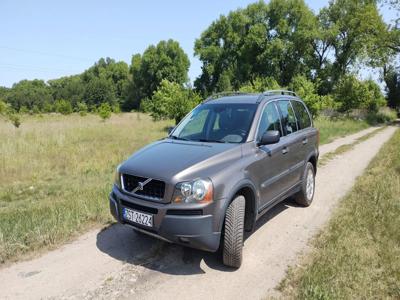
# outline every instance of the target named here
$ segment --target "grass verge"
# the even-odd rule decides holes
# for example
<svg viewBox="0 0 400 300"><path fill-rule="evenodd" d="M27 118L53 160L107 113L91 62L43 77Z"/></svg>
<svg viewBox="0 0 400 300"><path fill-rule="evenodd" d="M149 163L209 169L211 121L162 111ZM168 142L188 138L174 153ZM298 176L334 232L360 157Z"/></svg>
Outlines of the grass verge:
<svg viewBox="0 0 400 300"><path fill-rule="evenodd" d="M329 152L324 155L319 159L318 163L319 167L324 165L337 156L348 151L352 149L358 144L370 138L381 131L387 127L383 126L379 128L360 137L356 139L353 143L349 144L345 144L340 146L336 149L333 151Z"/></svg>
<svg viewBox="0 0 400 300"><path fill-rule="evenodd" d="M359 131L367 128L371 126L367 121L363 120L358 120L350 118L331 118L320 116L314 120L314 126L320 130L320 144L324 144L330 142L336 138L345 136Z"/></svg>
<svg viewBox="0 0 400 300"><path fill-rule="evenodd" d="M390 141L385 144L377 157L373 160L364 174L357 181L351 192L343 199L328 225L313 242L314 249L311 254L306 256L301 265L289 271L286 279L282 281L279 288L285 298L318 299L375 299L400 298L400 200L400 131L398 130Z"/></svg>

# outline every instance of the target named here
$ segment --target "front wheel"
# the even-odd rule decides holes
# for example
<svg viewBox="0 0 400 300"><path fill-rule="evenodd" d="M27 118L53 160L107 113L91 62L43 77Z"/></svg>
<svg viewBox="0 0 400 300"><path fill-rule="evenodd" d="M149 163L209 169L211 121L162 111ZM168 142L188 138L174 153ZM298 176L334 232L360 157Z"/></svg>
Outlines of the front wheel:
<svg viewBox="0 0 400 300"><path fill-rule="evenodd" d="M303 206L310 206L313 200L315 188L315 174L314 167L311 162L307 162L306 166L304 171L302 184L301 186L301 190L296 194L294 198L296 202L297 203Z"/></svg>
<svg viewBox="0 0 400 300"><path fill-rule="evenodd" d="M230 204L227 210L225 218L224 232L223 245L223 263L228 266L236 268L239 268L242 262L243 242L244 227L245 205L245 198L242 196L237 196Z"/></svg>

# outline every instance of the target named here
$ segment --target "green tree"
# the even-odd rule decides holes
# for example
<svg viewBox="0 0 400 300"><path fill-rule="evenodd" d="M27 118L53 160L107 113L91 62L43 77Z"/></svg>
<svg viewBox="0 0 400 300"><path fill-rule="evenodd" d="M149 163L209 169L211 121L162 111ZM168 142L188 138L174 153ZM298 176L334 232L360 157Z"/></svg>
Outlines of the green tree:
<svg viewBox="0 0 400 300"><path fill-rule="evenodd" d="M400 107L400 74L399 69L392 66L389 66L384 68L383 77L386 84L387 100L389 108L390 107L395 109L399 109Z"/></svg>
<svg viewBox="0 0 400 300"><path fill-rule="evenodd" d="M382 18L377 7L376 1L364 0L332 0L328 7L321 10L320 15L320 20L324 25L325 30L323 39L332 51L334 59L332 63L332 68L326 75L327 78L320 78L332 82L331 87L343 76L346 74L350 67L354 66L359 62L363 62L371 66L381 66L388 58L388 50L381 47L388 35L387 27Z"/></svg>
<svg viewBox="0 0 400 300"><path fill-rule="evenodd" d="M0 99L6 99L6 96L9 90L8 88L0 86Z"/></svg>
<svg viewBox="0 0 400 300"><path fill-rule="evenodd" d="M195 42L195 53L203 63L201 75L195 80L195 88L204 95L220 90L221 82L230 84L233 90L239 89L242 85L252 83L257 77L272 77L282 86L286 86L296 74L310 74L315 58L312 42L316 33L316 19L313 13L302 0L272 0L267 4L263 1L251 4L245 8L230 12L227 16L222 16L210 25Z"/></svg>
<svg viewBox="0 0 400 300"><path fill-rule="evenodd" d="M49 79L48 83L51 89L52 93L54 99L64 99L70 102L73 107L76 107L77 103L83 101L83 97L85 89L85 85L82 80L80 75L73 75L75 76L62 77L58 79L50 80Z"/></svg>
<svg viewBox="0 0 400 300"><path fill-rule="evenodd" d="M186 89L177 83L166 80L163 80L160 85L158 90L154 92L153 97L142 102L142 106L145 111L150 113L154 120L167 119L174 119L177 125L183 117L196 105L200 102L200 97L190 89Z"/></svg>
<svg viewBox="0 0 400 300"><path fill-rule="evenodd" d="M129 68L126 63L121 61L117 63L114 59L108 58L102 58L97 62L92 67L87 70L81 75L82 81L86 84L90 82L94 79L99 79L108 81L112 87L113 96L109 98L114 98L116 102L121 102L125 99L129 73ZM111 104L111 102L107 101L106 102Z"/></svg>
<svg viewBox="0 0 400 300"><path fill-rule="evenodd" d="M147 48L142 55L137 54L133 55L130 70L131 80L128 86L127 95L127 101L123 104L124 109L129 110L139 107L141 99L151 98L163 79L182 85L188 81L188 76L187 74L190 64L188 57L180 46L178 42L171 39L167 41L161 41L155 46L152 45Z"/></svg>
<svg viewBox="0 0 400 300"><path fill-rule="evenodd" d="M11 89L7 93L6 99L11 105L15 110L19 111L22 106L25 106L29 110L31 110L35 104L41 110L46 102L53 102L53 99L50 87L42 80L36 80L23 80L13 85Z"/></svg>
<svg viewBox="0 0 400 300"><path fill-rule="evenodd" d="M241 86L239 90L242 92L255 93L260 93L268 90L272 90L281 89L281 88L277 81L272 77L257 77L257 78L253 80L250 82L248 82Z"/></svg>
<svg viewBox="0 0 400 300"><path fill-rule="evenodd" d="M99 106L104 103L108 103L110 106L116 103L117 101L115 94L114 86L111 80L109 80L103 77L92 77L86 84L84 96L85 103L89 106Z"/></svg>
<svg viewBox="0 0 400 300"><path fill-rule="evenodd" d="M110 118L111 116L112 111L111 107L109 103L104 102L104 103L101 104L98 109L98 113L102 120L105 121L105 120Z"/></svg>

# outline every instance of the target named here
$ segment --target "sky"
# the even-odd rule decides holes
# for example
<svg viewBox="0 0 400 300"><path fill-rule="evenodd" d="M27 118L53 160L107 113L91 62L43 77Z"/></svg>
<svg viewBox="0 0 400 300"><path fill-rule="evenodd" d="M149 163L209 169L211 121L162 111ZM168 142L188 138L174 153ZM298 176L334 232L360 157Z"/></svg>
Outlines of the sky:
<svg viewBox="0 0 400 300"><path fill-rule="evenodd" d="M191 60L189 76L192 82L201 72L201 63L193 54L194 42L209 25L221 15L240 7L244 7L257 0L199 0L195 1L181 0L128 0L124 1L82 0L57 1L51 0L38 1L18 0L0 0L0 86L11 87L13 83L26 79L40 79L47 80L80 73L91 66L101 57L109 57L129 63L133 54L142 53L148 46L171 38L178 41ZM316 12L322 7L327 5L328 1L306 0L310 8ZM394 18L392 11L384 10L383 15L387 21Z"/></svg>

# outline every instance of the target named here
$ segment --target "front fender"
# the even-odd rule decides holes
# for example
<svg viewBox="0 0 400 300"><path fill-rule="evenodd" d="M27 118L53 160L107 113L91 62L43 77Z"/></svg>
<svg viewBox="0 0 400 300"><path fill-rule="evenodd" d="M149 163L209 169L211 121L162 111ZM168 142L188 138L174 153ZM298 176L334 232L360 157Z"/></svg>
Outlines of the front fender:
<svg viewBox="0 0 400 300"><path fill-rule="evenodd" d="M223 216L224 217L220 218L220 223L217 225L221 232L224 221L226 212L226 211L229 205L233 200L235 196L241 189L246 188L250 188L254 196L253 211L254 209L253 220L254 218L253 223L255 222L259 205L259 199L260 195L257 191L256 187L253 182L249 179L245 178L242 179L232 184L230 189L229 191L224 198L224 203L221 203L221 207L223 215ZM246 210L248 209L247 207Z"/></svg>

